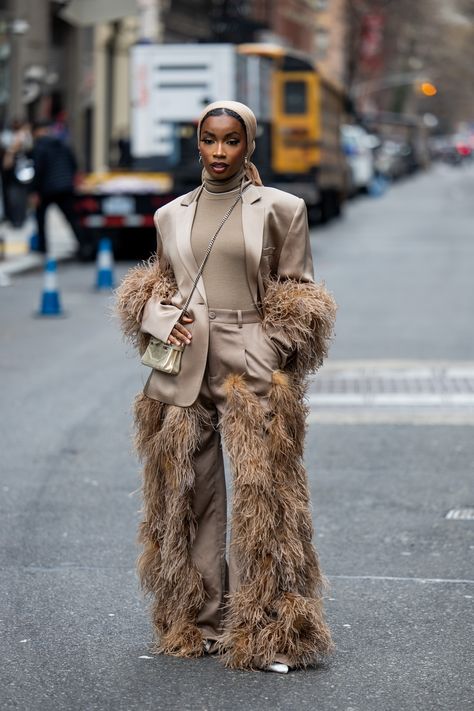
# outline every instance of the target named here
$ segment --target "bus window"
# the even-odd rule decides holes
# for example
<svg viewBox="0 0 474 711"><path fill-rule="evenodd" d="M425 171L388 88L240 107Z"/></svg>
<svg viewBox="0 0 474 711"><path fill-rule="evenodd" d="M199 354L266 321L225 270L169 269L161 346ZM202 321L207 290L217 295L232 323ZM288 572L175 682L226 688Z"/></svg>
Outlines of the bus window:
<svg viewBox="0 0 474 711"><path fill-rule="evenodd" d="M284 108L284 113L288 115L303 114L307 113L307 84L303 81L287 81L284 85L284 92L283 96Z"/></svg>

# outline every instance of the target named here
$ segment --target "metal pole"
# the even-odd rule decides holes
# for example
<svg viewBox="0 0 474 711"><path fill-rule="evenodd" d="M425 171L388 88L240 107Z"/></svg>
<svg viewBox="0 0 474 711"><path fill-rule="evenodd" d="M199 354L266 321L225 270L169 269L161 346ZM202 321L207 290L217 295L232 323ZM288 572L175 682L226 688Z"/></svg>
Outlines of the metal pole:
<svg viewBox="0 0 474 711"><path fill-rule="evenodd" d="M161 0L136 0L139 14L139 42L158 43L162 41L163 34L161 18L162 14L162 5Z"/></svg>

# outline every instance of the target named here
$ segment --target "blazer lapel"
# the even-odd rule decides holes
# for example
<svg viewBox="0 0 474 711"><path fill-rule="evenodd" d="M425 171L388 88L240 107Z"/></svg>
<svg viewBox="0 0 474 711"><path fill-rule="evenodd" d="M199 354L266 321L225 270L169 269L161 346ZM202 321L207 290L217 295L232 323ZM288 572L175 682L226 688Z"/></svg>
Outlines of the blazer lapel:
<svg viewBox="0 0 474 711"><path fill-rule="evenodd" d="M197 197L200 191L194 191L188 200L183 200L181 204L186 206L186 209L182 210L176 226L177 231L176 240L179 253L188 274L193 283L198 271L199 267L195 259L191 244L191 234L192 226L197 206ZM207 300L202 275L197 284L197 289L206 304Z"/></svg>
<svg viewBox="0 0 474 711"><path fill-rule="evenodd" d="M253 185L244 192L242 208L242 221L245 249L246 266L248 283L254 302L258 303L258 275L262 251L265 213L263 205L259 204L260 198L260 193Z"/></svg>

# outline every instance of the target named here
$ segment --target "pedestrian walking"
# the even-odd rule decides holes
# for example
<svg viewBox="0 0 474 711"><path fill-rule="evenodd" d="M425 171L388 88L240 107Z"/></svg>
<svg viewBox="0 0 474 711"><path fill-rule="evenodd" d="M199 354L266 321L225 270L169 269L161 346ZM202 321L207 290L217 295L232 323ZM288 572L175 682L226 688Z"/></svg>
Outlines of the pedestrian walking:
<svg viewBox="0 0 474 711"><path fill-rule="evenodd" d="M32 202L35 207L38 233L38 251L44 253L48 252L48 243L45 229L46 215L49 205L56 204L63 214L70 226L79 244L79 256L81 256L82 242L77 219L74 208L74 186L77 170L77 162L71 147L60 138L52 133L52 123L48 120L41 120L34 125L33 132L34 141L33 158L35 173L32 185Z"/></svg>
<svg viewBox="0 0 474 711"><path fill-rule="evenodd" d="M3 131L0 137L1 164L4 206L4 216L14 228L22 228L27 216L29 186L33 173L30 156L32 147L32 139L30 127L28 123L19 119L13 119L10 128Z"/></svg>
<svg viewBox="0 0 474 711"><path fill-rule="evenodd" d="M249 107L234 101L220 101L205 107L198 124L198 148L203 167L202 185L156 211L157 258L130 270L119 289L117 307L125 334L133 340L146 360L156 365L135 404L137 451L144 460L143 509L139 571L143 587L153 598L152 613L157 639L155 651L182 657L218 653L228 667L282 672L312 664L333 647L322 609L323 578L312 539L312 520L303 454L306 408L303 400L307 375L319 366L326 354L336 308L330 293L314 282L305 202L291 194L263 186L257 169L250 159L255 147L256 119ZM226 448L234 475L230 550L226 558L226 489L221 442Z"/></svg>

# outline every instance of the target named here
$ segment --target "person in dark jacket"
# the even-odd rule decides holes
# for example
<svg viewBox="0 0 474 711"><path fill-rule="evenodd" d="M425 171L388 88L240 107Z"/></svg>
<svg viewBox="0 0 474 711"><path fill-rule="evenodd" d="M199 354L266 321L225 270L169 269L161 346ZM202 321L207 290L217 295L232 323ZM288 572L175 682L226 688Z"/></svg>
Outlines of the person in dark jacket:
<svg viewBox="0 0 474 711"><path fill-rule="evenodd" d="M36 123L33 129L34 145L32 154L35 168L35 174L32 186L33 194L32 199L36 212L38 232L38 252L47 253L47 241L45 231L45 220L48 207L52 204L56 204L60 209L71 227L76 238L79 243L79 254L81 250L81 239L76 215L74 209L74 183L77 170L77 161L71 148L60 138L51 133L51 122L43 120Z"/></svg>

